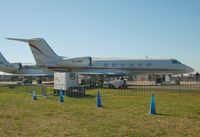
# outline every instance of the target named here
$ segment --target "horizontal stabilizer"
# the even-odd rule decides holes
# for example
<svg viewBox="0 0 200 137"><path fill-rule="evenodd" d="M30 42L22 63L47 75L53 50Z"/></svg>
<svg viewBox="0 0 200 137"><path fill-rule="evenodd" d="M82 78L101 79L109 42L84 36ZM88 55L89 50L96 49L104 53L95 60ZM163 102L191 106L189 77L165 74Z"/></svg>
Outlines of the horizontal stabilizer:
<svg viewBox="0 0 200 137"><path fill-rule="evenodd" d="M5 38L8 40L12 40L16 41L25 42L38 41L42 40L42 38L39 38L27 39L13 38Z"/></svg>

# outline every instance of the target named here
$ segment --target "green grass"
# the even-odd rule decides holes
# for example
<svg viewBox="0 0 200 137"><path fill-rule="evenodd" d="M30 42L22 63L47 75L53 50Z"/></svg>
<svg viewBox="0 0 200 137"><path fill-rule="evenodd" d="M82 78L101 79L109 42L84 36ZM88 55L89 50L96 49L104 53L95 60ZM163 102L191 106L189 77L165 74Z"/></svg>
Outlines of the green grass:
<svg viewBox="0 0 200 137"><path fill-rule="evenodd" d="M85 137L89 136L94 137L125 137L123 136L138 137L165 136L167 137L172 136L177 137L194 136L198 137L200 133L200 94L178 93L166 93L159 92L155 94L156 108L158 115L151 116L147 114L149 110L150 96L149 94L145 94L144 91L124 91L101 89L101 95L103 108L96 108L96 90L91 90L87 91L87 98L73 98L65 97L65 103L58 103L58 97L54 96L51 96L46 99L40 96L37 101L32 101L31 95L32 87L15 87L17 88L0 87L0 137L19 136L41 136L48 137L56 136L60 137L64 136ZM39 87L34 89L39 90Z"/></svg>

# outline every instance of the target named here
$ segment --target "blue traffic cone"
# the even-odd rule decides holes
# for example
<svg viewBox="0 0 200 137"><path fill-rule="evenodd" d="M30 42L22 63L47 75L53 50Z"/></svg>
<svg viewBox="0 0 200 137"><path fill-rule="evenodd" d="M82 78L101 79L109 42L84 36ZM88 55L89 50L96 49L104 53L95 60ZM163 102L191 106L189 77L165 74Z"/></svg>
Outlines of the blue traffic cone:
<svg viewBox="0 0 200 137"><path fill-rule="evenodd" d="M98 90L97 95L97 99L96 104L97 108L100 107L102 107L101 101L100 92Z"/></svg>
<svg viewBox="0 0 200 137"><path fill-rule="evenodd" d="M64 102L64 91L62 90L60 90L59 95L59 102L62 103Z"/></svg>
<svg viewBox="0 0 200 137"><path fill-rule="evenodd" d="M155 115L156 113L156 108L154 96L152 93L151 98L150 106L150 110L149 114L151 115Z"/></svg>
<svg viewBox="0 0 200 137"><path fill-rule="evenodd" d="M35 90L33 90L32 93L32 100L37 100L37 96Z"/></svg>

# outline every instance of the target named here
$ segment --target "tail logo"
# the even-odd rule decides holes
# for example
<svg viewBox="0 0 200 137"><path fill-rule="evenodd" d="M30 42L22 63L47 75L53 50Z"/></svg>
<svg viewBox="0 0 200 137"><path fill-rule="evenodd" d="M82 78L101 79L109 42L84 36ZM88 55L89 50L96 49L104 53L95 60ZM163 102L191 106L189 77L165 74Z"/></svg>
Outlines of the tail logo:
<svg viewBox="0 0 200 137"><path fill-rule="evenodd" d="M43 53L39 48L32 44L29 44L30 46L31 47L38 51L39 52L43 55L49 58L50 58L50 57Z"/></svg>

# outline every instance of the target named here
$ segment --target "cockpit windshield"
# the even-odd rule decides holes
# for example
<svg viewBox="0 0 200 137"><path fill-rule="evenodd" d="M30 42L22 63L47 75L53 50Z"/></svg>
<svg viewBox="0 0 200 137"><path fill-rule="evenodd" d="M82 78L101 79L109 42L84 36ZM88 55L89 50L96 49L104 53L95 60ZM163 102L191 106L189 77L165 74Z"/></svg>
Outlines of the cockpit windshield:
<svg viewBox="0 0 200 137"><path fill-rule="evenodd" d="M176 60L172 60L172 64L182 64L182 63Z"/></svg>

